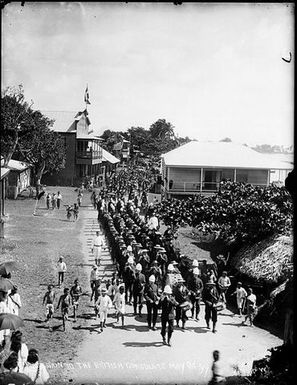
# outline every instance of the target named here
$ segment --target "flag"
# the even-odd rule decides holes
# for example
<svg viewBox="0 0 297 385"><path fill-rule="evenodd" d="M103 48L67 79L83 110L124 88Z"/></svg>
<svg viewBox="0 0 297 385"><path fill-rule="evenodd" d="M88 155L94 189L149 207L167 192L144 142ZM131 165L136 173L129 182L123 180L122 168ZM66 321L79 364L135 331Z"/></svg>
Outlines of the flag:
<svg viewBox="0 0 297 385"><path fill-rule="evenodd" d="M89 99L88 84L85 91L84 102L87 104L91 104L89 100Z"/></svg>

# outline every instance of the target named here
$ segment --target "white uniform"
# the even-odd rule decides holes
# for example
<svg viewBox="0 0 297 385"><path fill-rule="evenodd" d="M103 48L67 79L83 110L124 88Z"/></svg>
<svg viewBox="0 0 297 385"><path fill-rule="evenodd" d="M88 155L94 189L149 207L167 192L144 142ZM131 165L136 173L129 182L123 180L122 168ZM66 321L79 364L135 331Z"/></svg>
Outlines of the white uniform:
<svg viewBox="0 0 297 385"><path fill-rule="evenodd" d="M245 289L242 287L236 289L236 293L237 305L238 309L242 309L243 302L246 297L247 297L247 293Z"/></svg>
<svg viewBox="0 0 297 385"><path fill-rule="evenodd" d="M102 247L104 244L103 238L100 234L99 236L96 236L93 241L93 246L92 246L94 258L96 259L100 259L101 257Z"/></svg>
<svg viewBox="0 0 297 385"><path fill-rule="evenodd" d="M115 295L114 302L116 310L118 313L125 314L125 293L123 293L117 292Z"/></svg>
<svg viewBox="0 0 297 385"><path fill-rule="evenodd" d="M96 301L95 305L97 308L98 309L99 321L102 322L106 321L108 312L108 310L112 308L112 302L109 296L107 295L103 296L99 296L98 300Z"/></svg>

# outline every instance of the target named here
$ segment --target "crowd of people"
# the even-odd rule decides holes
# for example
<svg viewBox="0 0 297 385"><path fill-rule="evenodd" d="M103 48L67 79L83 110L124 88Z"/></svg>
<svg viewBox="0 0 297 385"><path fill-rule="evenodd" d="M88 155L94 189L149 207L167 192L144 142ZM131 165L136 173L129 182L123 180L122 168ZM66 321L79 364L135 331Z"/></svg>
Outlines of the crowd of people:
<svg viewBox="0 0 297 385"><path fill-rule="evenodd" d="M38 351L34 348L30 348L24 343L22 331L18 330L4 329L0 331L0 384L18 384L31 385L35 384L40 385L45 384L49 378L48 372L44 364L39 361L39 356ZM1 274L0 281L0 313L8 319L12 318L13 323L13 316L19 316L22 306L22 302L16 285L11 282L11 273ZM6 322L3 320L2 326Z"/></svg>
<svg viewBox="0 0 297 385"><path fill-rule="evenodd" d="M114 309L117 323L124 327L127 306L133 306L134 316L146 317L148 330L156 330L160 314L160 331L164 345L172 346L172 336L175 327L185 331L188 318L199 321L201 302L205 307L205 327L216 334L218 313L225 308L227 300L226 295L232 284L226 270L218 269L217 264L208 264L206 260L201 261L182 255L178 239L178 227L187 222L189 217L191 200L169 200L160 205L155 201L149 203L147 191L156 180L156 175L147 168L128 167L118 173L110 174L106 186L99 191L93 190L91 196L91 203L98 214L99 230L94 238L91 246L94 262L90 275L91 301L94 307L94 317L99 320L99 331L103 333L110 309ZM49 376L44 365L39 362L38 352L34 349L29 349L22 341L22 334L19 330L12 333L8 330L0 331L0 343L7 356L2 360L0 381L5 378L12 383L15 376L23 376L24 384L30 383L43 384L48 380ZM53 330L52 323L54 312L61 308L64 332L72 308L74 321L76 321L79 302L83 292L79 280L75 279L72 288L64 287L62 295L57 299L53 285L49 285L43 299L49 330ZM239 317L246 311L244 323L248 320L251 327L257 310L256 303L257 299L251 288L245 289L240 281L231 295L235 295ZM15 285L10 291L0 290L0 313L18 313L21 306L21 301ZM99 273L102 256L102 251L105 247L109 248L116 270L111 280L107 279ZM83 188L78 188L77 204L65 205L68 219L73 215L77 220L83 196ZM45 198L47 209L60 209L62 196L58 190L57 194L46 193ZM67 267L62 255L57 262L58 282L59 288L63 285ZM214 372L217 367L218 352L214 356ZM161 217L167 227L165 231L161 231ZM142 311L145 304L146 314Z"/></svg>
<svg viewBox="0 0 297 385"><path fill-rule="evenodd" d="M146 305L148 329L155 330L159 312L161 316L161 332L163 343L172 346L171 337L175 326L186 330L186 321L190 318L199 320L201 301L205 306L205 317L206 327L216 334L218 313L226 307L226 294L232 284L226 271L218 271L216 264L210 265L205 261L189 258L182 254L177 242L177 225L171 221L164 233L160 233L160 222L158 216L158 205L153 203L144 203L142 197L145 192L138 189L132 178L123 190L114 189L110 186L100 192L96 201L94 192L91 197L92 203L98 211L98 219L102 231L105 235L113 260L117 267L117 271L110 282L99 275L98 268L100 261L102 248L106 247L104 238L98 231L94 239L92 248L95 263L90 276L91 299L94 303L96 316L100 316L100 331L106 326L106 318L110 309L115 306L117 319L121 318L123 326L124 322L126 305L132 305L135 316L143 317L143 306ZM256 308L256 299L251 289L245 290L239 281L236 290L232 294L236 295L239 316L242 316L243 308L247 309L246 321L248 318L252 327Z"/></svg>

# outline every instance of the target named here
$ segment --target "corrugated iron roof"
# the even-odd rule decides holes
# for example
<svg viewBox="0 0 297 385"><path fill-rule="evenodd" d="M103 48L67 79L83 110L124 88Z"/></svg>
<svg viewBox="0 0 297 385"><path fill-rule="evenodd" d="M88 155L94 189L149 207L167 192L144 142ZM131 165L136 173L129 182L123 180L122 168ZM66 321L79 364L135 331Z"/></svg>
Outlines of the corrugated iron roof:
<svg viewBox="0 0 297 385"><path fill-rule="evenodd" d="M9 164L5 167L9 169L9 170L22 171L32 166L29 163L16 160L11 159L8 163ZM4 164L4 160L2 156L1 158L1 166L5 165Z"/></svg>
<svg viewBox="0 0 297 385"><path fill-rule="evenodd" d="M165 164L169 166L179 166L221 168L236 168L259 169L292 169L293 165L279 160L275 160L266 155L260 153L246 146L229 142L204 142L192 141L163 155Z"/></svg>
<svg viewBox="0 0 297 385"><path fill-rule="evenodd" d="M114 164L120 162L120 160L114 156L104 149L102 147L102 160L105 161L110 162L108 163Z"/></svg>
<svg viewBox="0 0 297 385"><path fill-rule="evenodd" d="M1 181L6 175L7 177L7 175L10 171L10 169L8 168L1 167L1 171L0 169L1 175Z"/></svg>
<svg viewBox="0 0 297 385"><path fill-rule="evenodd" d="M56 120L55 121L53 127L51 128L53 131L60 132L65 132L70 131L74 128L70 128L76 119L77 111L39 111L50 119Z"/></svg>

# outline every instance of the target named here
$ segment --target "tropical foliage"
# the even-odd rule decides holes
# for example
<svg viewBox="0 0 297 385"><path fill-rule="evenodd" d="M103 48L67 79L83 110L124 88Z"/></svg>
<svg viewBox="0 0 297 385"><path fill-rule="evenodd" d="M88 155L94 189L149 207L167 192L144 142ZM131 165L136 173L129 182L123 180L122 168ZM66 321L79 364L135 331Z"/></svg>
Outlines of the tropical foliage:
<svg viewBox="0 0 297 385"><path fill-rule="evenodd" d="M192 226L205 235L213 234L228 247L233 246L240 247L247 243L252 243L258 240L274 234L282 234L292 230L292 222L293 208L292 199L285 187L270 186L264 187L241 183L231 182L222 182L220 190L217 194L208 197L204 197L200 195L185 202L183 208L182 221ZM159 208L159 212L161 216L167 224L171 223L174 217L172 213L175 209L174 204L170 203L171 211L168 207L168 203L164 200Z"/></svg>
<svg viewBox="0 0 297 385"><path fill-rule="evenodd" d="M48 172L57 171L64 167L65 155L65 148L64 143L57 133L53 132L50 128L53 123L53 121L44 116L38 111L32 109L33 102L30 106L25 100L23 87L19 85L19 88L9 88L5 90L1 98L1 154L4 159L4 164L8 164L12 156L17 160L26 161L32 165L33 176L38 194L38 190L42 175Z"/></svg>

